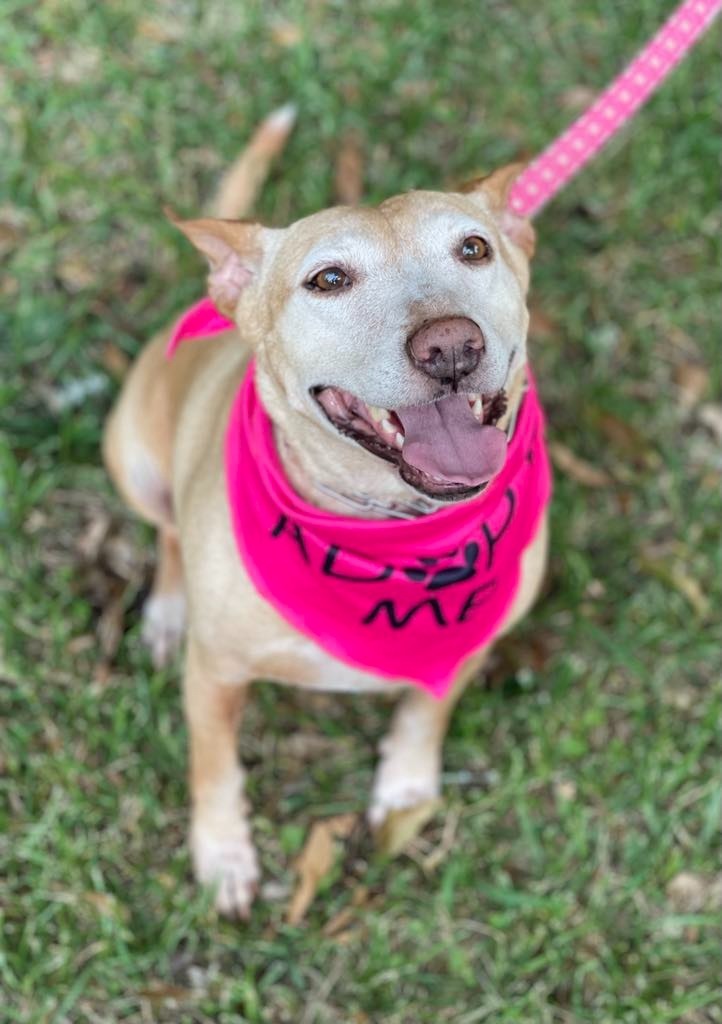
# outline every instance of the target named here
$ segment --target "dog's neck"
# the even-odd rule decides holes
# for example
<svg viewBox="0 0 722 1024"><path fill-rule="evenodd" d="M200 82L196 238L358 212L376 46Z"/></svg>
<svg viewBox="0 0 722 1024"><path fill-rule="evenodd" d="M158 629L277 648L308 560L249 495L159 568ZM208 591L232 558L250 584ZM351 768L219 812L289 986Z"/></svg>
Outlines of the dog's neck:
<svg viewBox="0 0 722 1024"><path fill-rule="evenodd" d="M322 446L297 445L292 441L293 432L276 428L275 432L280 460L291 484L300 496L318 508L342 515L370 519L414 519L448 507L448 503L424 496L404 483L392 465L381 461L369 462L374 458L360 448L353 454L345 472L340 473L333 445L328 445L328 434L324 430ZM526 373L523 364L514 374L507 390L508 402L507 409L496 425L511 439L526 385Z"/></svg>

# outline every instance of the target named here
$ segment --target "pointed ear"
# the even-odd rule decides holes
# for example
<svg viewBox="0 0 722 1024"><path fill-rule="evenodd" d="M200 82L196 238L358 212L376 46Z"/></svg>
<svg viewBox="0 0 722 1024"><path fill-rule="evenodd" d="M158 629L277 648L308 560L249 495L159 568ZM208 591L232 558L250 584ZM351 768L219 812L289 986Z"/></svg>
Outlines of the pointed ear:
<svg viewBox="0 0 722 1024"><path fill-rule="evenodd" d="M522 162L516 162L502 167L484 177L478 178L462 186L460 192L483 195L499 218L501 230L511 241L521 249L529 260L533 257L536 243L536 236L534 228L529 220L514 213L508 206L509 194L514 183L525 168L526 164Z"/></svg>
<svg viewBox="0 0 722 1024"><path fill-rule="evenodd" d="M251 281L259 268L264 254L263 237L266 230L260 224L207 218L186 221L176 218L172 211L166 210L166 214L171 221L209 261L208 293L219 311L230 318L234 315L241 292Z"/></svg>

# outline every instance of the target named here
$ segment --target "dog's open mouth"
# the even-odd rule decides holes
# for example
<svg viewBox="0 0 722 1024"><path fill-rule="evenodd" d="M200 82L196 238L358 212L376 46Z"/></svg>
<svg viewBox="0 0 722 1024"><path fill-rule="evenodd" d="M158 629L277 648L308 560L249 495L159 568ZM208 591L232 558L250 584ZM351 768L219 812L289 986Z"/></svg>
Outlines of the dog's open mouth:
<svg viewBox="0 0 722 1024"><path fill-rule="evenodd" d="M379 457L396 464L403 479L426 496L446 500L457 500L471 496L481 490L500 470L506 458L507 436L496 424L506 410L507 398L503 388L491 395L471 394L451 394L431 403L408 406L392 410L368 405L351 393L338 387L324 386L311 390L315 399L335 428Z"/></svg>

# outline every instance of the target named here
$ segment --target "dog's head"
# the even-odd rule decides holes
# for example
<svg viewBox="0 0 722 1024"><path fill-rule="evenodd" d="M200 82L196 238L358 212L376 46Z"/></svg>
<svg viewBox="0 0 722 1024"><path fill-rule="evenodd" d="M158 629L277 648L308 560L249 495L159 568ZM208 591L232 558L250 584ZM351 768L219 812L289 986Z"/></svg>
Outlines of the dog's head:
<svg viewBox="0 0 722 1024"><path fill-rule="evenodd" d="M507 193L521 167L514 164L453 193L418 191L392 197L374 208L329 208L282 229L267 229L260 224L202 219L177 225L210 260L209 293L219 309L235 321L256 352L258 389L280 435L310 473L317 473L340 490L360 487L385 499L413 489L440 501L473 497L500 469L506 453L506 434L495 425L505 411L506 390L525 362L528 316L525 299L534 244L533 227L507 210Z"/></svg>

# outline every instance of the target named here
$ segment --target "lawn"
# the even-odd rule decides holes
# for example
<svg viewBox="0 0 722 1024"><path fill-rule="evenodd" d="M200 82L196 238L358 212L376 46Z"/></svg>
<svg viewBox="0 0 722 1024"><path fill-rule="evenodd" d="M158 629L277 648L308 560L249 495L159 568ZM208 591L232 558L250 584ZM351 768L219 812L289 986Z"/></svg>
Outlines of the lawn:
<svg viewBox="0 0 722 1024"><path fill-rule="evenodd" d="M279 225L334 202L334 168L349 132L360 140L366 200L414 187L439 187L540 149L603 87L671 9L671 1L450 0L277 3L6 0L2 28L0 206L0 418L0 671L2 675L2 1020L10 1024L132 1022L251 1024L711 1024L722 1022L720 817L722 385L720 359L719 30L711 33L623 135L541 215L532 296L532 355L558 459L550 572L545 597L462 700L446 746L445 807L404 855L387 862L358 831L299 927L285 923L294 863L312 822L331 813L362 812L388 707L367 698L292 695L261 683L242 740L265 885L248 926L219 921L192 882L187 852L186 745L176 668L155 673L139 643L139 610L150 574L150 533L127 515L103 474L98 445L101 426L127 362L151 333L201 293L201 262L161 215L164 203L193 216L261 116L290 98L299 105L299 124L261 200L262 217Z"/></svg>

